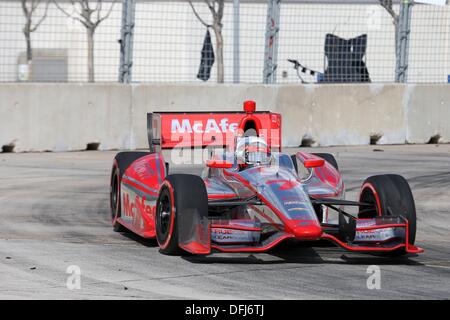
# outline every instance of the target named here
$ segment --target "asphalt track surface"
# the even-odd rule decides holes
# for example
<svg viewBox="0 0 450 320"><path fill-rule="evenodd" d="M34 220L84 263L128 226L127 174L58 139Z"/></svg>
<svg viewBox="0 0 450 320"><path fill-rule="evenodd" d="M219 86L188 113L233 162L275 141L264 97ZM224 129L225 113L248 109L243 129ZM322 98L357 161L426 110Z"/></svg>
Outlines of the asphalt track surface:
<svg viewBox="0 0 450 320"><path fill-rule="evenodd" d="M404 175L411 185L415 197L418 214L418 231L416 243L427 250L421 255L393 259L345 252L336 247L322 247L314 248L285 245L265 254L216 254L206 257L173 257L160 254L155 241L141 239L132 235L113 232L110 223L109 200L109 181L110 168L115 152L85 152L0 154L0 298L15 299L114 299L118 298L149 299L359 299L449 299L450 292L450 145L435 145L410 146L382 146L342 147L305 150L315 152L327 151L335 154L346 182L348 199L354 199L364 178L374 174L397 173ZM66 287L67 267L75 264L81 268L81 289L70 290ZM379 265L381 274L381 289L368 289L366 284L368 276L367 268L372 265ZM179 166L178 171L199 173L198 168Z"/></svg>

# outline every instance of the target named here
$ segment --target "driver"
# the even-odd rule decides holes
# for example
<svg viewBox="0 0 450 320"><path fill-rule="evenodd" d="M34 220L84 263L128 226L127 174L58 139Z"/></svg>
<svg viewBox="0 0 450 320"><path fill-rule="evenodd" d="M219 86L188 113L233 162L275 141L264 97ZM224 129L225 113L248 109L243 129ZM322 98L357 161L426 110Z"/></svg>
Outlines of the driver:
<svg viewBox="0 0 450 320"><path fill-rule="evenodd" d="M250 136L246 137L241 137L237 139L236 146L236 152L237 162L241 170L249 166L256 165L262 165L269 164L271 160L271 156L270 149L268 145L264 139L259 137L254 136Z"/></svg>

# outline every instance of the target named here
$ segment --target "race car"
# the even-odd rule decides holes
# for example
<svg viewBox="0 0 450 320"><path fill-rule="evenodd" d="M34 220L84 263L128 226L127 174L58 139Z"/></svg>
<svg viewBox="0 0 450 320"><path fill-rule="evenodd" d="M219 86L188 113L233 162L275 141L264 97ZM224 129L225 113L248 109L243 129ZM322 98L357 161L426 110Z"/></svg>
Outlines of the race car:
<svg viewBox="0 0 450 320"><path fill-rule="evenodd" d="M331 154L298 152L292 156L281 151L281 114L256 111L255 101L245 101L243 112L203 113L147 113L148 136L150 151L121 152L116 155L112 166L110 196L112 223L114 231L130 231L144 238L156 238L161 253L172 255L190 254L207 255L216 252L264 252L289 239L314 244L321 240L326 240L349 251L393 256L424 252L414 244L416 232L416 211L411 189L404 177L392 174L372 176L363 181L358 201L345 200L345 189L336 159ZM170 174L169 163L164 160L163 149L181 149L201 148L210 152L202 176L189 174ZM349 213L348 208L353 208L354 213Z"/></svg>

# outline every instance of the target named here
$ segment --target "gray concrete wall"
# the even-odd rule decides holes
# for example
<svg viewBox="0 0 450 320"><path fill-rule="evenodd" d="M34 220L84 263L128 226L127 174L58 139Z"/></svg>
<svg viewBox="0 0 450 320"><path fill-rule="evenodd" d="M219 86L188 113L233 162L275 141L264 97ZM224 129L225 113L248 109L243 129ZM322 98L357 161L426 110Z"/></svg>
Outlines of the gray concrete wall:
<svg viewBox="0 0 450 320"><path fill-rule="evenodd" d="M103 149L126 148L130 146L129 135L132 130L130 118L131 102L131 90L125 86L115 85L54 85L26 84L22 85L14 84L1 84L0 89L0 146L12 142L16 144L16 151L43 151L47 150L58 151L76 150L85 149L88 142L101 142Z"/></svg>
<svg viewBox="0 0 450 320"><path fill-rule="evenodd" d="M0 146L14 141L16 151L54 151L83 150L89 142L101 142L100 149L129 149L147 147L146 132L146 111L198 111L241 110L242 101L249 99L256 100L258 110L269 110L282 113L283 119L283 141L285 146L298 146L304 136L310 136L321 146L369 144L371 134L381 134L380 144L415 143L426 143L432 135L440 134L443 142L450 142L450 86L446 85L327 85L286 85L280 86L248 85L133 85L129 86L116 84L0 84Z"/></svg>

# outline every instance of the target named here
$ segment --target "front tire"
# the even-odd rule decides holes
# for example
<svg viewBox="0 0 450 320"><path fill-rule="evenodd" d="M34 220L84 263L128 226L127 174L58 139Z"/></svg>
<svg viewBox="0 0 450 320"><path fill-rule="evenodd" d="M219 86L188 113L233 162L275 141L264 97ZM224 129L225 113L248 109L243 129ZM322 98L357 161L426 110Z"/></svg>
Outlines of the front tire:
<svg viewBox="0 0 450 320"><path fill-rule="evenodd" d="M160 247L160 252L169 255L180 255L185 252L179 246L179 230L184 227L179 225L179 216L185 214L190 210L196 209L201 216L207 216L208 210L208 202L207 191L204 182L199 176L186 174L176 174L167 176L163 183L157 200L155 220L157 241Z"/></svg>
<svg viewBox="0 0 450 320"><path fill-rule="evenodd" d="M372 209L364 207L360 207L360 211L358 218L393 217L402 216L408 220L408 240L409 244L414 245L416 234L416 211L414 199L409 185L405 178L399 175L388 174L390 175L379 175L370 177L364 181L362 188L359 201L369 203L373 205ZM407 253L403 249L391 253L390 255L401 255Z"/></svg>

